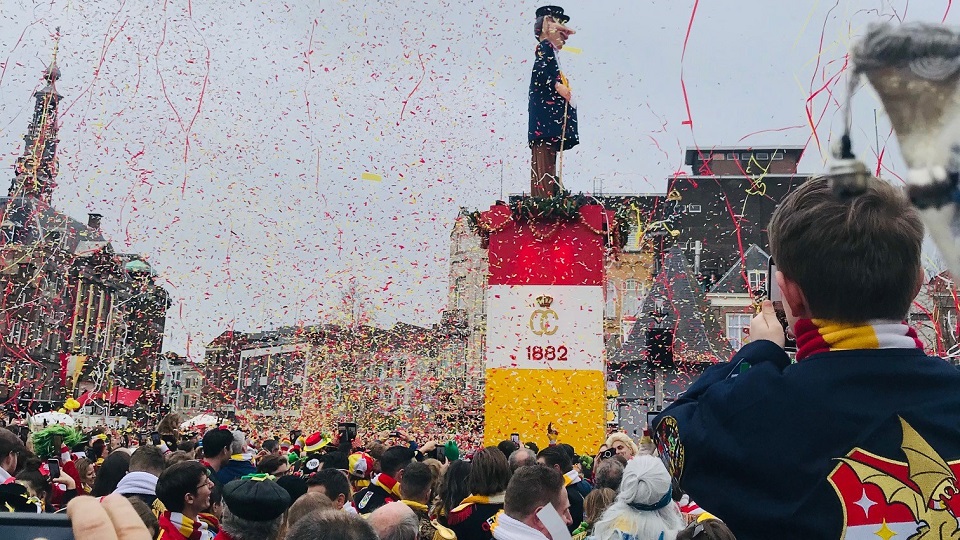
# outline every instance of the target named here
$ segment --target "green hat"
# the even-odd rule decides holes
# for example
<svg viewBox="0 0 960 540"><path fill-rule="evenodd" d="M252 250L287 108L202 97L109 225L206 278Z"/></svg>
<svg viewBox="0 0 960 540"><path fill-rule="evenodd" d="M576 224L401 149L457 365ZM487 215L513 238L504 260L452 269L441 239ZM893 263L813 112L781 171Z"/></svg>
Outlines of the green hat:
<svg viewBox="0 0 960 540"><path fill-rule="evenodd" d="M455 441L451 440L444 445L444 453L449 461L454 461L460 459L460 451Z"/></svg>

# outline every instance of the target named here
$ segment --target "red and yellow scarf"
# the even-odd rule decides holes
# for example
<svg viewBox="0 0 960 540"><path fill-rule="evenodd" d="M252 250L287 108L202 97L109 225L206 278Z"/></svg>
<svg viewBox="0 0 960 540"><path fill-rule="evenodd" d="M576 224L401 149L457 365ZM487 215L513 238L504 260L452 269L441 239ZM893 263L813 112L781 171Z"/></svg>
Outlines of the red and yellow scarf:
<svg viewBox="0 0 960 540"><path fill-rule="evenodd" d="M400 492L400 483L388 475L381 473L374 478L372 484L380 487L386 491L396 496L398 501L402 499Z"/></svg>
<svg viewBox="0 0 960 540"><path fill-rule="evenodd" d="M923 344L919 341L916 331L904 323L892 321L872 321L866 324L842 323L820 319L799 319L794 326L798 348L796 359L800 361L815 354L832 351L847 350L905 348L909 349L916 348L923 349Z"/></svg>
<svg viewBox="0 0 960 540"><path fill-rule="evenodd" d="M159 517L159 523L161 530L175 531L188 540L209 540L212 536L206 523L198 519L194 520L178 512L167 512L162 513Z"/></svg>

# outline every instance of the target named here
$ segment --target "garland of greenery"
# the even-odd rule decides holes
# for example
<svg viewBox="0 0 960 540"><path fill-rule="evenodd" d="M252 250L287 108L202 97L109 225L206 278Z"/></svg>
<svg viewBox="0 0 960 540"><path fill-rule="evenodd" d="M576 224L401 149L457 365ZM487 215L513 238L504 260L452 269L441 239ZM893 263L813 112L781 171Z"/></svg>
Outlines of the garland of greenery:
<svg viewBox="0 0 960 540"><path fill-rule="evenodd" d="M68 447L71 448L84 442L84 437L82 433L70 427L61 425L53 425L34 433L32 437L35 454L42 459L47 459L60 456L60 448L53 449L53 435L60 435L64 444Z"/></svg>
<svg viewBox="0 0 960 540"><path fill-rule="evenodd" d="M563 190L553 197L522 197L510 205L513 220L520 223L537 221L544 222L576 222L580 220L582 207L599 203L596 199L582 194L572 195L567 190ZM629 216L628 209L621 206L615 209L615 229L612 233L614 246L619 250L624 246L629 232ZM466 215L468 225L474 233L484 237L495 231L489 229L481 222L481 211L474 211Z"/></svg>

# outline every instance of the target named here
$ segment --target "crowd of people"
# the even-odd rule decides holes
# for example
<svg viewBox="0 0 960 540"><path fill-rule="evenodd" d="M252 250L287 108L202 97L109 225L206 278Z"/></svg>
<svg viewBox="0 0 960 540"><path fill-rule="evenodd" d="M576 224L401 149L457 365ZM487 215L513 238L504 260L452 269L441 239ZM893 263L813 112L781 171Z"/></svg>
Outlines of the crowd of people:
<svg viewBox="0 0 960 540"><path fill-rule="evenodd" d="M859 194L837 194L828 179L811 179L791 193L775 211L769 232L786 318L796 337L796 360L785 352L786 335L772 304L766 300L750 326L750 341L729 361L712 367L661 413L639 443L624 433L613 432L599 449L578 448L559 441L553 431L547 448L511 439L494 446L461 449L454 441L420 443L402 432L360 439L343 431L329 439L318 432L295 440L255 437L221 425L197 434L169 434L143 444L119 444L102 432L83 436L61 427L46 428L25 441L10 431L0 428L0 506L16 513L67 510L79 540L102 538L185 540L492 540L645 540L894 537L890 524L911 538L958 538L956 464L960 458L956 424L960 371L941 359L926 356L914 330L902 322L923 279L920 257L924 231L915 211L896 188L871 178Z"/></svg>
<svg viewBox="0 0 960 540"><path fill-rule="evenodd" d="M239 429L218 426L187 434L165 433L160 442L119 440L101 432L84 434L56 425L34 434L25 442L8 429L0 429L0 505L14 512L72 512L86 495L112 505L128 509L113 496L123 496L151 538L170 540L258 540L323 538L333 540L511 540L617 539L659 527L673 538L704 514L682 514L680 504L670 497L670 481L660 459L647 455L654 450L648 439L639 445L622 433L613 433L599 451L580 456L570 444L554 444L542 449L532 442L503 441L499 445L464 451L454 442L417 441L401 432L374 436L366 443L343 432L331 438L316 432L293 441L271 437L255 440ZM562 523L561 539L550 527Z"/></svg>

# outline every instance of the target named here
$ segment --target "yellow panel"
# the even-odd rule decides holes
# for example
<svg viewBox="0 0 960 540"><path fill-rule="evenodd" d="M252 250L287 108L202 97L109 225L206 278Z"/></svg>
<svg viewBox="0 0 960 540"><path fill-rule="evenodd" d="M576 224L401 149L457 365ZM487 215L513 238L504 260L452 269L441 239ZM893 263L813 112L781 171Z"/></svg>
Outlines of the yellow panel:
<svg viewBox="0 0 960 540"><path fill-rule="evenodd" d="M558 442L571 444L578 453L594 453L605 438L606 401L605 396L606 386L604 372L580 370L501 369L487 369L486 374L484 444L489 447L509 438L511 433L519 433L522 441L534 441L542 449L548 444L547 427L551 422L560 433Z"/></svg>

